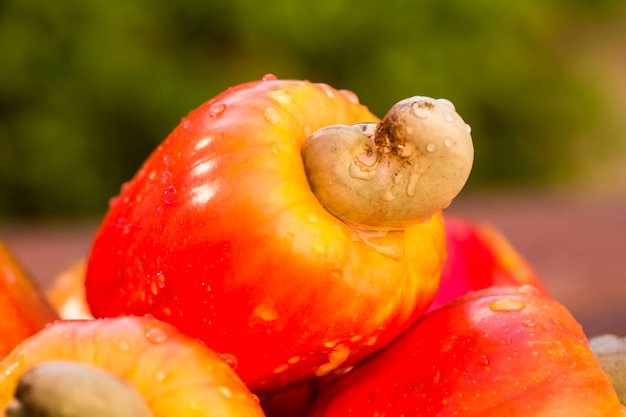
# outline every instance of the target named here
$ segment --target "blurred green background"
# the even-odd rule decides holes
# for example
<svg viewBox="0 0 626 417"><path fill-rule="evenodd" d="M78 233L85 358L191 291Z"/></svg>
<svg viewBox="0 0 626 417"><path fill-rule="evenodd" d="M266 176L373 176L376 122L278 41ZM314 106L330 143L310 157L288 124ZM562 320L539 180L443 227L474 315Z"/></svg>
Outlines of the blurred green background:
<svg viewBox="0 0 626 417"><path fill-rule="evenodd" d="M107 202L187 112L228 87L272 73L281 78L307 79L354 91L371 110L381 117L391 104L410 95L424 95L449 98L472 128L477 156L468 189L492 189L575 182L618 161L625 149L623 110L626 79L626 0L385 0L318 0L310 3L291 0L230 0L158 2L145 0L82 1L2 0L0 4L0 218L88 217L105 213Z"/></svg>

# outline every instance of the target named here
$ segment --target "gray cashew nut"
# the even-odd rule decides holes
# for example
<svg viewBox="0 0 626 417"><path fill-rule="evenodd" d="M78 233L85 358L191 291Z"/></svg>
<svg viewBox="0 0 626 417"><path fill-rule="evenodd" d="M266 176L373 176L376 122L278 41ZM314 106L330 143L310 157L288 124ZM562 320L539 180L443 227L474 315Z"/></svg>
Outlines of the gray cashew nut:
<svg viewBox="0 0 626 417"><path fill-rule="evenodd" d="M463 188L469 176L473 164L474 150L469 127L457 113L451 102L447 100L416 96L401 101L393 106L380 123L328 126L313 133L307 140L302 151L304 166L312 190L329 212L357 228L368 230L402 230L412 225L426 221L439 211L447 207Z"/></svg>
<svg viewBox="0 0 626 417"><path fill-rule="evenodd" d="M69 361L53 361L40 364L26 371L20 378L15 393L15 398L7 406L5 412L7 417L151 417L152 413L140 393L133 387L124 381L103 370L78 363Z"/></svg>

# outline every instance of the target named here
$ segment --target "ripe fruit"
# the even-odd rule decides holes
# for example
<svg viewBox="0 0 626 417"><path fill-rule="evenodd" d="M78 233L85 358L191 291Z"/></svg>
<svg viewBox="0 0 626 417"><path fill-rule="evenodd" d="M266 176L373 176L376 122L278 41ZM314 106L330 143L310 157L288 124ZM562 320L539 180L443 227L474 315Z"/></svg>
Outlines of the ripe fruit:
<svg viewBox="0 0 626 417"><path fill-rule="evenodd" d="M348 367L390 342L420 316L434 297L444 257L444 236L439 205L419 217L421 222L401 230L362 230L336 218L323 206L310 188L301 153L308 136L322 127L378 121L350 92L336 90L326 85L269 78L231 88L190 113L152 154L112 204L98 232L88 260L86 295L90 308L96 317L149 313L204 341L216 351L236 357L238 373L253 391L265 392ZM456 155L456 137L432 136L442 145L436 152L419 148L425 139L419 137L412 152L434 153L433 167ZM393 185L419 196L418 172L392 171L386 187ZM389 145L370 152L378 158L388 149L399 161L408 156L399 151L402 141L385 132ZM440 123L461 119L448 104ZM411 120L421 118L409 104L403 110ZM471 144L466 127L462 124L464 150ZM424 183L442 170L429 171L424 165ZM458 183L444 198L448 203L459 189ZM370 205L385 205L385 193ZM340 160L348 177L350 160ZM466 164L456 179L464 181ZM357 153L368 153L366 143ZM425 99L415 98L415 106ZM367 136L368 129L356 135Z"/></svg>
<svg viewBox="0 0 626 417"><path fill-rule="evenodd" d="M70 361L99 368L125 381L138 390L155 417L162 416L217 416L224 417L263 416L259 404L225 360L199 342L181 334L172 325L147 317L122 317L113 319L58 321L25 340L8 356L0 364L0 409L4 409L11 400L20 376L35 366L52 361ZM64 397L62 401L72 401Z"/></svg>
<svg viewBox="0 0 626 417"><path fill-rule="evenodd" d="M361 416L409 416L552 417L619 416L621 411L618 399L609 377L600 367L590 349L581 327L564 307L552 299L541 295L537 289L528 285L519 287L494 287L469 293L424 316L407 332L386 348L357 366L319 397L310 417Z"/></svg>
<svg viewBox="0 0 626 417"><path fill-rule="evenodd" d="M0 359L7 355L12 349L24 339L40 330L48 323L59 318L37 286L26 274L4 243L0 240Z"/></svg>

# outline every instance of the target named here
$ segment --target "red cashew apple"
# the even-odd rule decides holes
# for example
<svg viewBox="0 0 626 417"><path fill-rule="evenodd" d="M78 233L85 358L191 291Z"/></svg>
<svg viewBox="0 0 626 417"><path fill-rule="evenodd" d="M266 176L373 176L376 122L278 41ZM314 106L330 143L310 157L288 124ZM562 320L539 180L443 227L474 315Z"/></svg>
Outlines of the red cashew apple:
<svg viewBox="0 0 626 417"><path fill-rule="evenodd" d="M157 417L161 416L264 417L258 399L251 394L227 361L201 343L182 334L171 325L149 317L121 317L110 319L57 321L25 340L0 363L0 410L9 409L35 410L41 413L13 415L87 415L95 417L112 415L141 417L146 416ZM105 398L104 404L84 404L91 398ZM110 383L111 376L125 383L127 389L120 389L119 384ZM84 368L102 370L94 376L85 375ZM133 397L128 394L129 389L138 393ZM132 401L121 401L130 396ZM68 410L74 410L74 414L68 414ZM125 407L130 403L132 408Z"/></svg>
<svg viewBox="0 0 626 417"><path fill-rule="evenodd" d="M238 362L237 372L254 392L266 392L348 367L389 343L423 314L437 291L445 248L441 212L464 186L473 162L473 150L468 128L449 101L415 97L398 102L380 122L352 93L305 81L281 80L271 77L230 88L190 113L153 153L112 203L94 240L87 265L86 298L95 317L150 313Z"/></svg>
<svg viewBox="0 0 626 417"><path fill-rule="evenodd" d="M319 396L308 417L365 416L409 417L413 416L548 417L592 417L625 415L609 377L594 358L581 327L564 306L540 293L535 287L525 285L520 287L496 286L467 294L426 315L388 347L358 365Z"/></svg>
<svg viewBox="0 0 626 417"><path fill-rule="evenodd" d="M10 351L24 339L40 330L48 323L59 318L38 287L26 273L5 244L0 240L0 359L7 355Z"/></svg>
<svg viewBox="0 0 626 417"><path fill-rule="evenodd" d="M429 309L429 312L470 291L486 288L492 285L519 285L530 284L547 294L545 286L532 267L512 245L503 234L491 226L454 216L445 216L446 246L447 257L443 267L439 289L436 296Z"/></svg>

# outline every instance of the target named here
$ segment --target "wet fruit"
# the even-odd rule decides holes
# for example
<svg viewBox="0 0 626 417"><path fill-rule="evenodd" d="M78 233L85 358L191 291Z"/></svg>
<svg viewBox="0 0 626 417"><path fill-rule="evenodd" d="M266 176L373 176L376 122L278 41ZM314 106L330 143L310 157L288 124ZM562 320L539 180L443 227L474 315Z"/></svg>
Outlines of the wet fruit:
<svg viewBox="0 0 626 417"><path fill-rule="evenodd" d="M58 316L48 302L40 289L26 273L5 244L0 240L0 359L6 355L18 344L24 339L42 329L47 323L56 320Z"/></svg>
<svg viewBox="0 0 626 417"><path fill-rule="evenodd" d="M439 416L508 416L549 417L620 416L622 411L609 377L595 359L580 326L563 306L531 286L515 287L493 287L467 294L425 316L395 342L348 373L318 398L312 417L357 416Z"/></svg>
<svg viewBox="0 0 626 417"><path fill-rule="evenodd" d="M228 363L217 354L199 342L181 334L173 326L149 317L121 317L113 319L58 321L25 340L0 363L0 409L4 409L11 401L20 377L36 366L51 361L71 361L101 369L129 383L141 394L154 416L243 416L263 416L258 401L248 390Z"/></svg>
<svg viewBox="0 0 626 417"><path fill-rule="evenodd" d="M216 351L236 358L238 373L253 391L270 392L307 379L342 370L389 343L425 312L436 291L445 251L443 225L437 208L419 223L400 230L362 230L349 225L326 210L310 188L301 154L306 139L319 129L332 125L377 122L377 118L358 102L354 94L316 83L268 78L231 88L190 113L152 154L112 204L98 232L88 259L86 294L90 308L96 317L149 313L178 327L183 333L199 338ZM410 176L396 180L408 188Z"/></svg>

